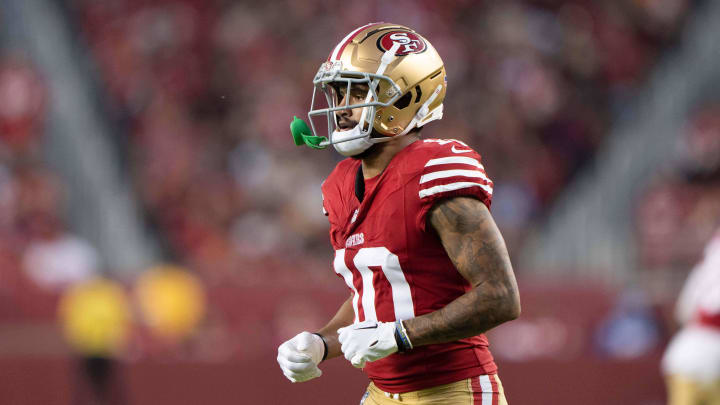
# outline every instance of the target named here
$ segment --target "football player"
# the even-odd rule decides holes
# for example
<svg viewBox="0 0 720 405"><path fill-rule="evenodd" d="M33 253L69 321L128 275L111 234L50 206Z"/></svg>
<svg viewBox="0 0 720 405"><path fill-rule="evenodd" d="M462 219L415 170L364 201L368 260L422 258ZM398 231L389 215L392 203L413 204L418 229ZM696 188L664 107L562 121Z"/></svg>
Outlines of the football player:
<svg viewBox="0 0 720 405"><path fill-rule="evenodd" d="M297 383L321 376L320 362L342 355L354 366L363 369L371 380L361 404L506 404L505 396L484 331L520 316L519 294L505 243L489 212L494 184L486 174L479 154L463 142L450 139L420 139L420 129L429 122L442 118L446 81L444 65L438 53L426 39L408 27L384 23L373 23L355 29L337 44L314 78L315 89L309 118L312 129L296 118L290 126L296 144L320 148L330 145L347 158L337 165L322 186L323 210L329 219L331 242L335 250L334 269L351 293L327 325L313 334L306 330L279 346L277 359L286 378ZM327 137L318 135L313 120L323 116L328 126ZM325 108L316 108L317 100L323 96L329 105Z"/></svg>
<svg viewBox="0 0 720 405"><path fill-rule="evenodd" d="M666 381L669 405L720 405L720 229L715 236L707 245L703 259L690 273L678 299L676 308L677 318L684 327L673 338L665 352L662 363L662 368Z"/></svg>

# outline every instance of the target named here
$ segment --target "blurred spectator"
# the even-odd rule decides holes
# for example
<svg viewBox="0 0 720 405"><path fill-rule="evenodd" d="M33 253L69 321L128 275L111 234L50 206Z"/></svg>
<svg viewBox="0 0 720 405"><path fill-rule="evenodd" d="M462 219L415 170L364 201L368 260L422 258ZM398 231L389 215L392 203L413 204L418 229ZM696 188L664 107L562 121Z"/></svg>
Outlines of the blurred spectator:
<svg viewBox="0 0 720 405"><path fill-rule="evenodd" d="M658 277L669 277L671 285L665 287L667 294L674 295L686 269L700 259L704 242L709 239L720 223L720 118L720 108L715 104L706 104L692 114L678 145L677 156L669 161L666 168L653 179L650 186L642 195L638 202L636 219L639 263L643 269L655 272Z"/></svg>
<svg viewBox="0 0 720 405"><path fill-rule="evenodd" d="M710 104L700 109L692 118L680 145L680 165L689 180L709 180L720 178L720 104Z"/></svg>
<svg viewBox="0 0 720 405"><path fill-rule="evenodd" d="M29 62L19 53L6 55L0 59L0 142L14 153L23 153L31 151L37 146L37 141L40 136L44 115L47 95L45 86L42 79Z"/></svg>
<svg viewBox="0 0 720 405"><path fill-rule="evenodd" d="M48 172L38 168L24 167L17 172L18 204L19 209L18 216L25 241L25 248L21 258L25 272L37 285L50 291L60 291L76 283L87 280L99 273L99 261L98 252L86 241L74 235L65 229L60 219L60 212L63 206L63 199L61 185L57 179Z"/></svg>
<svg viewBox="0 0 720 405"><path fill-rule="evenodd" d="M625 292L620 295L613 310L601 324L595 335L596 346L602 355L612 358L630 359L648 355L659 347L661 336L658 319L651 307L651 303L645 293L639 290Z"/></svg>
<svg viewBox="0 0 720 405"><path fill-rule="evenodd" d="M131 314L130 305L123 288L119 283L104 279L96 279L78 284L66 290L59 304L58 315L66 340L75 352L78 369L74 403L78 405L121 405L126 403L124 389L117 372L117 357L124 351L130 334Z"/></svg>
<svg viewBox="0 0 720 405"><path fill-rule="evenodd" d="M56 294L54 288L84 277L95 271L96 265L83 260L79 264L76 259L81 256L94 263L97 259L94 251L83 243L68 236L60 224L63 188L62 182L45 169L39 158L46 111L47 88L40 73L22 51L0 48L0 295L0 319L49 319L54 315ZM51 250L64 252L63 261L73 263L57 272L57 259L47 257Z"/></svg>
<svg viewBox="0 0 720 405"><path fill-rule="evenodd" d="M135 293L139 311L143 321L153 335L159 339L174 345L185 339L194 332L205 314L205 294L202 286L195 276L184 269L168 265L151 267L139 277L135 286Z"/></svg>
<svg viewBox="0 0 720 405"><path fill-rule="evenodd" d="M33 280L41 286L51 290L61 290L76 283L87 280L98 274L98 256L94 248L87 242L68 233L62 233L52 224L42 224L46 229L42 239L32 241L25 252L23 260L24 268ZM45 221L45 219L35 218L34 221Z"/></svg>
<svg viewBox="0 0 720 405"><path fill-rule="evenodd" d="M64 186L61 180L47 169L39 157L46 111L47 88L39 72L22 52L2 50L0 54L0 263L0 276L4 287L0 291L4 309L3 316L52 318L58 294L67 287L95 276L99 270L98 252L87 242L69 232L64 225Z"/></svg>

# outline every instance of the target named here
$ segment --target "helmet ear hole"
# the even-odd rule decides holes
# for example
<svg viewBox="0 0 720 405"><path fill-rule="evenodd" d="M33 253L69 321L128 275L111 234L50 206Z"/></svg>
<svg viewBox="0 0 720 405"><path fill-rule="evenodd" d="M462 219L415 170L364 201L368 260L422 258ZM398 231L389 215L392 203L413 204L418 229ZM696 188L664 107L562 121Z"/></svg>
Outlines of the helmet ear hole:
<svg viewBox="0 0 720 405"><path fill-rule="evenodd" d="M401 110L402 109L406 108L410 103L412 99L412 93L409 91L399 99L393 104L396 108Z"/></svg>

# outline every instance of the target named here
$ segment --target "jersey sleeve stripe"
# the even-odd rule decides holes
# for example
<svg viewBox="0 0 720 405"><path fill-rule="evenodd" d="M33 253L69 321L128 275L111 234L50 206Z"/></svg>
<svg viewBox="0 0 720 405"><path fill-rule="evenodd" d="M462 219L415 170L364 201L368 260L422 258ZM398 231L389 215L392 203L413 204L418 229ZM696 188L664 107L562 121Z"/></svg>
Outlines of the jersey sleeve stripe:
<svg viewBox="0 0 720 405"><path fill-rule="evenodd" d="M480 178L488 182L490 182L489 178L481 171L477 170L443 170L429 173L424 175L420 177L419 183L422 184L434 180L444 178L461 176L459 177L469 177Z"/></svg>
<svg viewBox="0 0 720 405"><path fill-rule="evenodd" d="M485 184L470 182L457 182L448 184L435 186L425 189L419 190L419 197L424 198L436 194L449 191L454 191L460 189L472 187L479 187L486 191L488 194L492 195L493 188L489 185Z"/></svg>
<svg viewBox="0 0 720 405"><path fill-rule="evenodd" d="M447 164L465 164L473 166L484 170L484 166L476 159L470 157L460 156L453 156L449 157L445 157L433 159L429 160L424 167Z"/></svg>

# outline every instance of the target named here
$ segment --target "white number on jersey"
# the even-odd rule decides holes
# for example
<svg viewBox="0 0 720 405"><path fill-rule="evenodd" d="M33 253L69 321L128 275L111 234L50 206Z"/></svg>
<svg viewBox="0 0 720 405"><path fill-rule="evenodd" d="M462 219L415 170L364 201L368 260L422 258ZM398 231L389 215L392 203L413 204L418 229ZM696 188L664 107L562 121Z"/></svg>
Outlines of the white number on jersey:
<svg viewBox="0 0 720 405"><path fill-rule="evenodd" d="M359 322L359 303L361 303L365 316L365 320L377 320L375 299L376 299L375 287L373 283L373 270L369 267L380 267L391 288L394 307L395 320L407 320L415 317L410 287L400 266L399 258L384 247L361 248L353 259L353 265L361 277L362 285L360 292L356 289L353 280L353 273L346 264L345 259L346 249L337 250L334 261L335 272L342 276L349 288L354 292L352 304L355 315L354 323Z"/></svg>

